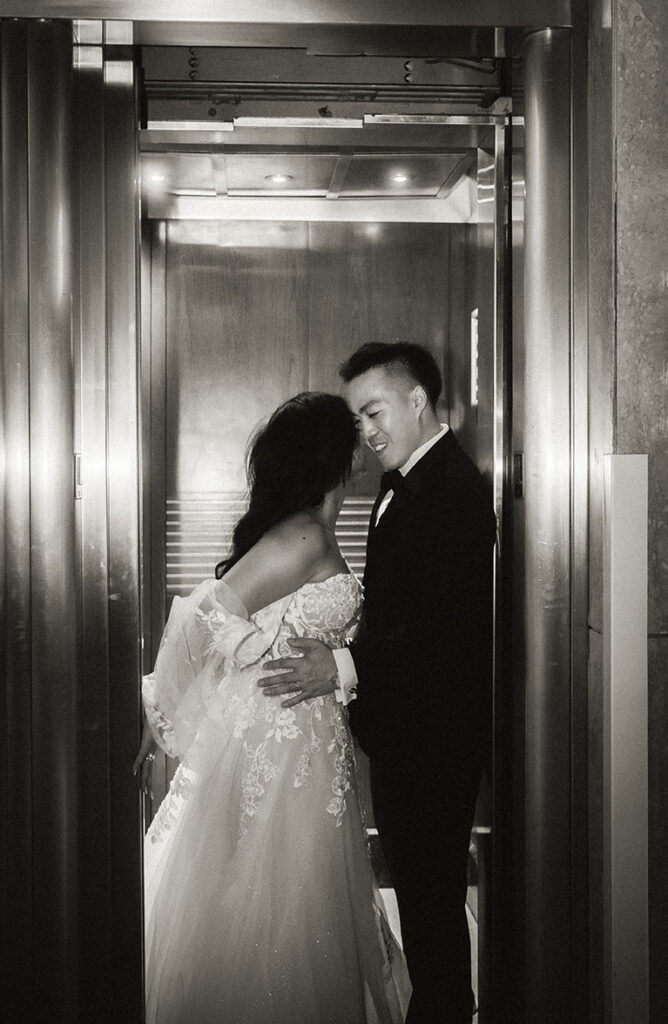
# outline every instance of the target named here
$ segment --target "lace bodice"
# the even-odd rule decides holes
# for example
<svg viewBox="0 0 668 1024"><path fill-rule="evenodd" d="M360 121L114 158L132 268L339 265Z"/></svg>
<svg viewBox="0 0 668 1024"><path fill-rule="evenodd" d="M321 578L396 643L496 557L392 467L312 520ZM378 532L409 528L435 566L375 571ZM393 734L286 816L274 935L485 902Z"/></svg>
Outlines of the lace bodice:
<svg viewBox="0 0 668 1024"><path fill-rule="evenodd" d="M347 635L356 625L361 605L361 586L353 573L339 573L323 581L306 583L294 594L285 614L277 635L276 646L283 652L288 636L306 636L318 638L332 648L342 646Z"/></svg>

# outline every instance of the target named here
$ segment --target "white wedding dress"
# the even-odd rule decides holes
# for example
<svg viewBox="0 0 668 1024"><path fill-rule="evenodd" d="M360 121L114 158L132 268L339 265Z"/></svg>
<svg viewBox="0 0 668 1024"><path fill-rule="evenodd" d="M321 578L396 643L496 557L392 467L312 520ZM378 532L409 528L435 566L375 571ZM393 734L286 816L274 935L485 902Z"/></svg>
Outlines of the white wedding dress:
<svg viewBox="0 0 668 1024"><path fill-rule="evenodd" d="M265 659L292 653L285 641L292 636L312 636L339 647L358 617L362 589L353 574L341 573L322 582L310 583L248 618L233 613L215 599L216 580L206 580L186 599L175 598L154 672L144 680L143 695L148 720L159 745L182 762L146 836L145 859L147 1024L400 1024L411 992L404 961L386 923L372 873L356 788L352 743L345 713L332 694L303 702L291 709L281 708L281 698L264 697L257 685Z"/></svg>

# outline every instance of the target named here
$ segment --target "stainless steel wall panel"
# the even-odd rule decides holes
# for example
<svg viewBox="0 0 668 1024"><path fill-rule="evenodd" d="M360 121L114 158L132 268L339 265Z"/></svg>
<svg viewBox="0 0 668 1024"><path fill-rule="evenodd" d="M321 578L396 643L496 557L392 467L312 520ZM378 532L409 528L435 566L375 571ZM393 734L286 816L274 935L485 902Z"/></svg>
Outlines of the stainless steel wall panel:
<svg viewBox="0 0 668 1024"><path fill-rule="evenodd" d="M6 970L1 972L2 1006L16 1007L17 1013L28 1017L30 996L32 892L31 881L32 845L32 759L30 512L29 386L27 124L27 64L25 23L4 23L0 26L2 225L2 386L4 442L3 507L5 523L3 610L3 732L1 741L4 771L2 824L3 880L6 886L2 927L2 941Z"/></svg>
<svg viewBox="0 0 668 1024"><path fill-rule="evenodd" d="M7 643L5 647L7 776L5 782L6 869L9 882L6 916L8 984L2 1006L9 1020L48 1019L57 1022L75 1020L77 955L77 611L74 564L73 435L73 378L71 335L71 115L71 34L62 22L2 22L2 145L3 411L7 449L5 506L7 531L5 585ZM37 964L40 976L29 977Z"/></svg>
<svg viewBox="0 0 668 1024"><path fill-rule="evenodd" d="M571 398L571 694L572 886L571 960L572 964L572 1017L577 1019L588 1000L590 967L589 918L589 812L588 727L589 709L588 676L588 626L589 604L588 537L589 512L588 459L590 411L588 401L589 341L588 332L589 299L588 262L588 203L587 102L582 102L586 91L588 51L587 24L591 14L579 4L573 11L571 108L572 112L572 232L571 285L572 297Z"/></svg>
<svg viewBox="0 0 668 1024"><path fill-rule="evenodd" d="M151 606L150 619L146 622L149 647L146 653L148 660L147 669L152 668L157 654L165 622L166 582L165 554L166 536L166 507L167 497L166 468L167 464L165 408L166 398L166 243L167 225L163 223L151 223L150 336L146 339L151 357L150 380L150 406L148 413L150 444L144 478L150 489L149 508L144 520L144 536L150 546L148 553L150 576L149 593Z"/></svg>
<svg viewBox="0 0 668 1024"><path fill-rule="evenodd" d="M531 34L526 41L525 110L526 150L525 434L526 668L526 1024L567 1021L570 1014L571 930L571 873L570 516L571 512L570 369L570 38L567 30L545 30Z"/></svg>
<svg viewBox="0 0 668 1024"><path fill-rule="evenodd" d="M136 752L140 733L140 693L139 515L140 511L138 409L138 351L137 344L138 298L137 282L138 268L137 111L133 66L129 61L105 63L105 139L107 299L107 496L109 551L109 727L112 756L110 778L112 922L111 944L114 985L114 1009L117 1019L139 1019L142 1005L141 862L141 839L139 793L129 769Z"/></svg>
<svg viewBox="0 0 668 1024"><path fill-rule="evenodd" d="M33 954L40 967L41 983L34 988L37 1010L54 1020L73 1019L76 960L77 860L77 626L74 567L73 432L73 376L71 346L71 186L71 32L63 22L29 22L27 37L28 79L28 234L29 254L31 562L32 592L31 604L33 771L33 825L36 842L33 864L34 923Z"/></svg>
<svg viewBox="0 0 668 1024"><path fill-rule="evenodd" d="M77 504L79 514L81 698L80 703L82 784L80 798L80 890L82 903L89 911L81 916L81 999L91 1017L102 1022L112 1002L108 964L111 922L111 873L108 829L109 817L109 766L111 754L109 731L108 626L108 552L106 492L107 397L106 350L106 276L104 188L104 89L100 48L99 67L77 67L75 74L75 100L76 152L78 159L76 187L78 272L74 300L76 323L74 338L76 374L77 447L82 456L82 498Z"/></svg>
<svg viewBox="0 0 668 1024"><path fill-rule="evenodd" d="M494 220L493 227L493 267L489 271L494 283L493 300L488 314L493 341L489 368L480 377L488 382L481 394L481 417L487 428L487 447L492 456L490 471L497 522L497 543L494 555L494 661L492 791L491 805L486 809L491 830L491 849L489 853L487 899L482 903L485 913L480 922L481 976L487 975L490 985L487 1021L510 1016L515 1000L511 935L515 940L518 933L513 895L514 845L519 824L514 789L515 760L513 710L517 703L518 678L512 639L514 528L512 477L513 372L512 271L513 214L512 207L513 133L511 121L507 118L506 123L495 128L493 171ZM483 233L486 225L480 224L478 230Z"/></svg>
<svg viewBox="0 0 668 1024"><path fill-rule="evenodd" d="M265 29L272 24L287 24L299 26L305 23L329 25L338 22L346 24L373 25L393 24L403 27L407 18L405 0L385 0L380 6L376 0L339 0L333 13L331 0L312 0L305 11L303 0L286 0L279 6L259 0L191 0L186 13L192 22L231 23L237 26L247 24ZM571 0L480 0L476 5L464 4L459 0L413 0L410 19L412 25L469 25L510 26L570 25L571 21ZM33 0L30 13L35 17L60 17L90 19L117 19L156 22L178 22L184 19L183 0L68 0ZM25 0L1 0L0 15L25 16Z"/></svg>

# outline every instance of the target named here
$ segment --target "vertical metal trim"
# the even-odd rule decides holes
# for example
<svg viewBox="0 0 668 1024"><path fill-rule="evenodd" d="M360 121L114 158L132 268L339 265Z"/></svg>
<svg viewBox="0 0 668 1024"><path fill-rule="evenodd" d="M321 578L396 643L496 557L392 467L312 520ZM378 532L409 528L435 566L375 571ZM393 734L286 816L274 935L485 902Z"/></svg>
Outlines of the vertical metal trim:
<svg viewBox="0 0 668 1024"><path fill-rule="evenodd" d="M151 395L150 425L152 458L150 468L151 501L150 534L150 575L151 597L150 644L149 659L151 669L155 661L166 618L166 572L165 563L166 541L166 504L167 500L166 477L166 379L166 339L167 317L166 274L168 227L166 222L152 222L151 257L151 376L150 381Z"/></svg>
<svg viewBox="0 0 668 1024"><path fill-rule="evenodd" d="M89 1015L102 1022L108 1015L112 997L111 979L107 966L111 939L110 798L109 762L111 756L109 730L107 480L107 385L105 209L101 200L105 193L104 140L104 88L101 63L74 68L77 177L76 183L78 276L75 298L76 329L74 343L77 366L76 384L80 444L84 462L84 477L79 518L80 544L81 665L82 679L80 716L81 724L81 899L88 912L81 915L81 997Z"/></svg>
<svg viewBox="0 0 668 1024"><path fill-rule="evenodd" d="M604 457L604 636L604 874L606 995L609 999L605 1019L614 1024L649 1024L648 796L648 692L647 641L648 569L648 457L644 455L609 455Z"/></svg>
<svg viewBox="0 0 668 1024"><path fill-rule="evenodd" d="M28 233L29 255L31 566L33 582L31 599L33 770L33 827L36 840L33 862L33 956L40 969L40 983L34 990L37 1015L68 1022L76 1016L77 924L77 826L78 728L77 622L75 594L75 529L73 487L73 431L74 427L71 298L72 287L71 162L72 85L71 78L71 30L64 22L30 21L27 33L28 91Z"/></svg>
<svg viewBox="0 0 668 1024"><path fill-rule="evenodd" d="M494 306L495 314L494 337L494 501L497 518L498 539L494 557L494 644L493 821L492 828L493 850L492 920L493 1008L488 1020L499 1020L509 1013L513 998L509 938L514 928L511 875L512 798L512 754L510 709L512 705L513 682L511 638L513 539L512 500L512 431L513 415L512 390L512 120L508 118L495 128L494 186L495 208L494 243Z"/></svg>
<svg viewBox="0 0 668 1024"><path fill-rule="evenodd" d="M525 513L526 578L525 591L526 641L526 982L524 986L527 1024L559 1024L570 1017L571 963L571 652L570 530L571 526L571 400L570 229L571 207L570 174L570 31L548 28L529 35L525 43L526 227Z"/></svg>
<svg viewBox="0 0 668 1024"><path fill-rule="evenodd" d="M107 475L109 559L109 625L110 747L112 758L110 774L112 918L114 1009L116 1019L141 1020L143 1011L143 982L141 904L141 818L139 792L128 769L135 755L140 733L139 679L140 675L140 566L139 523L142 490L139 479L138 300L138 223L139 219L136 97L132 63L113 62L105 65L106 254L107 258L107 424L108 428Z"/></svg>
<svg viewBox="0 0 668 1024"><path fill-rule="evenodd" d="M0 24L1 165L2 255L0 270L2 281L2 365L3 415L5 450L4 503L5 529L3 595L3 668L5 681L2 746L5 765L3 796L2 841L6 895L2 917L2 936L6 970L1 972L2 1006L26 1021L31 1015L32 925L32 719L31 646L30 461L29 433L30 427L28 297L27 86L27 22L3 20Z"/></svg>
<svg viewBox="0 0 668 1024"><path fill-rule="evenodd" d="M507 322L510 305L510 236L511 226L510 203L510 157L511 147L510 126L508 122L495 127L494 181L495 213L494 238L494 358L495 364L494 387L494 416L493 431L494 465L493 487L494 503L501 543L496 555L501 556L504 521L504 498L509 477L509 465L510 449L508 437L509 419L510 379L508 375L508 362L510 353Z"/></svg>
<svg viewBox="0 0 668 1024"><path fill-rule="evenodd" d="M580 5L574 5L574 26L571 35L571 165L572 169L571 226L571 498L571 784L572 797L571 828L572 887L571 958L573 964L571 1006L572 1020L582 1016L582 1007L589 1005L589 724L588 631L589 611L588 517L589 513L588 286L588 112L587 108L588 12Z"/></svg>

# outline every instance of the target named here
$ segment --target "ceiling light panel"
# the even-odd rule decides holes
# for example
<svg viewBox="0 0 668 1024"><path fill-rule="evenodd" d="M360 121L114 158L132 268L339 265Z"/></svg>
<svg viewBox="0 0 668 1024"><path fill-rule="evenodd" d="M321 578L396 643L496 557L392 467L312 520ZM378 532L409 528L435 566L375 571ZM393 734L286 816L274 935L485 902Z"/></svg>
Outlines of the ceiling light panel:
<svg viewBox="0 0 668 1024"><path fill-rule="evenodd" d="M275 154L259 153L251 154L227 153L226 158L227 186L229 190L279 190L283 189L326 192L337 161L337 154Z"/></svg>
<svg viewBox="0 0 668 1024"><path fill-rule="evenodd" d="M355 156L348 169L340 194L344 196L382 196L386 195L435 196L462 158L463 154L422 154L402 155L386 153L382 154L360 154Z"/></svg>

